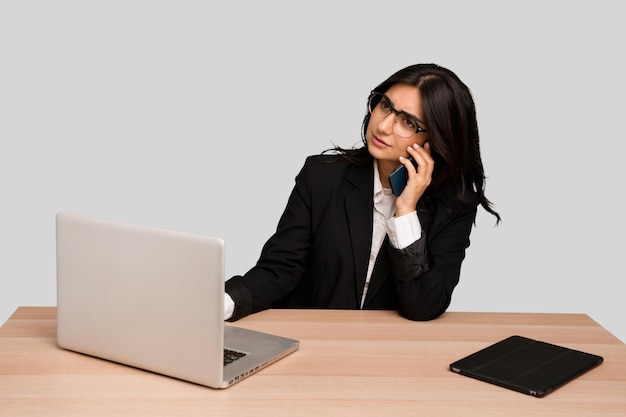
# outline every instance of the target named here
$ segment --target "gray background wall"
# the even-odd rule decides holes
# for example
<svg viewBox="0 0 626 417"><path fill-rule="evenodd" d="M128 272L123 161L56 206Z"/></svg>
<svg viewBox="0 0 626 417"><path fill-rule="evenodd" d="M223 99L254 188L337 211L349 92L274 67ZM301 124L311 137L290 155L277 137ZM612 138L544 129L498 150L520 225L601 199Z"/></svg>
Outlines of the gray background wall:
<svg viewBox="0 0 626 417"><path fill-rule="evenodd" d="M625 219L623 172L625 72L623 45L626 34L617 1L442 2L340 2L265 2L117 1L59 1L0 1L0 231L0 323L20 305L55 305L54 214L62 210L223 237L227 243L227 276L245 272L255 261L265 240L273 231L305 157L337 144L346 147L357 143L368 91L397 69L418 62L435 62L453 69L471 88L477 105L489 197L504 218L499 228L485 211L480 213L450 310L586 313L621 339L626 341L626 307L622 300Z"/></svg>

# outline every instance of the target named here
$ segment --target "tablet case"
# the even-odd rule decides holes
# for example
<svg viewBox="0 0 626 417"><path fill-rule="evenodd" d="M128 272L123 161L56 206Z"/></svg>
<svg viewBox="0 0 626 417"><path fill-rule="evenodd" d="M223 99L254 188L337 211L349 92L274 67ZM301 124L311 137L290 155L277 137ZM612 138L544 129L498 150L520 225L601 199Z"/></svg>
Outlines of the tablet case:
<svg viewBox="0 0 626 417"><path fill-rule="evenodd" d="M535 340L520 336L514 335L474 353L451 364L450 369L454 372L537 397L543 397L554 390L603 362L603 357Z"/></svg>

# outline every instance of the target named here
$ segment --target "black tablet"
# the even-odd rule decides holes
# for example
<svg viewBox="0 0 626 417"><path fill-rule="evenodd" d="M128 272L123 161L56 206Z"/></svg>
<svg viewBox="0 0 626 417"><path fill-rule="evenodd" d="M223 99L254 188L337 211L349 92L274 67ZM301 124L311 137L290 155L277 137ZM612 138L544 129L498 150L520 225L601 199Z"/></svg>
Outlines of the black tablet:
<svg viewBox="0 0 626 417"><path fill-rule="evenodd" d="M450 369L454 372L537 397L542 397L603 362L603 357L515 335L487 347L455 362L450 365Z"/></svg>

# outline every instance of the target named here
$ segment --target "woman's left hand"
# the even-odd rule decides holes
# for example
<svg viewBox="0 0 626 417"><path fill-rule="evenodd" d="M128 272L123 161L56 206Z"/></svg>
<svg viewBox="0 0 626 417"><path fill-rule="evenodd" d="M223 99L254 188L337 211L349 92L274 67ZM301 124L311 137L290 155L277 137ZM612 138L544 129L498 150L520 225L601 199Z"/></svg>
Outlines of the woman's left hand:
<svg viewBox="0 0 626 417"><path fill-rule="evenodd" d="M407 151L417 164L417 170L413 165L409 159L401 157L400 162L407 168L408 174L408 181L406 186L400 195L396 200L396 215L399 216L415 211L417 203L424 193L432 180L432 175L434 168L434 161L431 155L430 143L426 142L423 147L416 143L412 147L408 147Z"/></svg>

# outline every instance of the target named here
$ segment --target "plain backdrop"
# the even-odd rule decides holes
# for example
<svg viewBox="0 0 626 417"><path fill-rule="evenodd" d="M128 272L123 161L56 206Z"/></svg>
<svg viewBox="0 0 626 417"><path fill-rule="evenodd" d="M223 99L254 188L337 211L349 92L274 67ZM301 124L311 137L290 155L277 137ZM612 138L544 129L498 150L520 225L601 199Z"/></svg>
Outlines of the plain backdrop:
<svg viewBox="0 0 626 417"><path fill-rule="evenodd" d="M360 128L369 91L396 70L417 62L434 62L452 69L471 88L476 103L487 182L486 191L504 220L497 228L493 217L480 210L450 311L472 311L585 313L624 341L626 337L623 266L626 204L624 200L625 27L619 1L436 2L432 1L261 1L220 2L192 1L0 1L0 324L20 305L56 305L54 215L60 210L222 237L227 243L227 277L246 272L255 262L264 243L275 228L305 157L336 145L350 147L360 142Z"/></svg>

